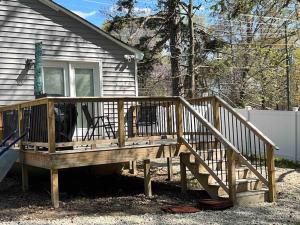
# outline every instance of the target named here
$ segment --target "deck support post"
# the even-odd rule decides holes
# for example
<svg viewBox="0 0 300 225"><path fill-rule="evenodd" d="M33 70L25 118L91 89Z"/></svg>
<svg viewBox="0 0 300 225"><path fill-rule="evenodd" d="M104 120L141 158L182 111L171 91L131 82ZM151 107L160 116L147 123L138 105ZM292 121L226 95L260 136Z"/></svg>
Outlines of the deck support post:
<svg viewBox="0 0 300 225"><path fill-rule="evenodd" d="M150 160L148 159L143 161L144 171L144 192L147 197L151 197L152 195L152 187L151 182L150 165Z"/></svg>
<svg viewBox="0 0 300 225"><path fill-rule="evenodd" d="M173 180L173 168L172 157L168 157L167 159L167 163L168 175L168 180L171 181Z"/></svg>
<svg viewBox="0 0 300 225"><path fill-rule="evenodd" d="M227 150L228 158L228 176L229 194L229 198L233 203L234 205L236 202L236 154L234 150L233 149L229 149Z"/></svg>
<svg viewBox="0 0 300 225"><path fill-rule="evenodd" d="M54 208L58 208L59 206L59 187L58 174L58 170L56 169L52 169L50 170L51 182L51 196L52 204Z"/></svg>
<svg viewBox="0 0 300 225"><path fill-rule="evenodd" d="M186 167L184 163L184 159L186 156L186 154L182 153L180 155L180 171L181 187L181 191L184 195L187 191L187 180Z"/></svg>
<svg viewBox="0 0 300 225"><path fill-rule="evenodd" d="M267 164L268 174L268 178L269 186L268 184L269 194L269 202L275 202L277 198L276 189L275 171L275 164L274 149L271 145L267 145Z"/></svg>
<svg viewBox="0 0 300 225"><path fill-rule="evenodd" d="M130 173L134 175L137 174L137 165L136 161L130 161L129 163L129 167Z"/></svg>
<svg viewBox="0 0 300 225"><path fill-rule="evenodd" d="M27 192L29 189L28 173L28 167L23 163L21 163L21 167L22 179L22 190L23 192Z"/></svg>

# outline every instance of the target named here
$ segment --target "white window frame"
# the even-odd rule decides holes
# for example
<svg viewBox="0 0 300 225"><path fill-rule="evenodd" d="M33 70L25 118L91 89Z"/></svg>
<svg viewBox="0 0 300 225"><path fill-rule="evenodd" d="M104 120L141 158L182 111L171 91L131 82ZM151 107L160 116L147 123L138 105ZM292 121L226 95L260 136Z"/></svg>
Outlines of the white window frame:
<svg viewBox="0 0 300 225"><path fill-rule="evenodd" d="M58 58L54 59L52 58L44 57L43 67L63 68L64 70L64 78L65 92L65 96L76 97L75 71L75 69L93 69L94 96L98 96L102 97L103 95L103 79L102 64L102 60L94 61L87 59L78 59ZM43 86L44 86L44 75L43 77ZM44 87L43 88L45 91Z"/></svg>

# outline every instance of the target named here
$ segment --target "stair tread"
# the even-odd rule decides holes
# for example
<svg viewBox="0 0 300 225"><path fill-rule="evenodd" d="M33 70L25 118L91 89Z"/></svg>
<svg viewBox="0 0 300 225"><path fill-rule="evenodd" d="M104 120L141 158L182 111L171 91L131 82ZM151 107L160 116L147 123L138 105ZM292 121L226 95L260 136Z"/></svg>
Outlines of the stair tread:
<svg viewBox="0 0 300 225"><path fill-rule="evenodd" d="M249 196L259 194L264 194L269 190L249 190L245 191L236 193L237 198L240 197Z"/></svg>

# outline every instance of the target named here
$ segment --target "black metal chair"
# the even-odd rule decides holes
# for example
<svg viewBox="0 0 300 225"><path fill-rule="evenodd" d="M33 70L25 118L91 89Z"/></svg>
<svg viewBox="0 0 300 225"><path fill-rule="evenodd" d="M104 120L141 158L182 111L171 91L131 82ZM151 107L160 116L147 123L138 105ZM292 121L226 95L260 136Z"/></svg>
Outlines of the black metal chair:
<svg viewBox="0 0 300 225"><path fill-rule="evenodd" d="M157 110L157 106L155 105L140 105L138 108L137 121L136 125L137 129L137 133L139 134L139 127L145 127L145 130L147 136L148 134L148 128L151 127L151 131L150 132L152 136L153 132L153 128L157 129L158 125Z"/></svg>
<svg viewBox="0 0 300 225"><path fill-rule="evenodd" d="M82 107L83 112L86 118L87 124L87 129L88 129L84 138L83 137L84 142L87 138L87 140L91 140L94 135L96 129L100 128L104 128L110 140L111 135L110 134L111 131L113 138L116 138L116 133L114 129L115 125L116 124L112 124L108 116L96 116L92 117L89 111L88 107L89 106L84 104ZM90 130L92 130L91 134L90 135ZM102 125L101 123L102 121Z"/></svg>

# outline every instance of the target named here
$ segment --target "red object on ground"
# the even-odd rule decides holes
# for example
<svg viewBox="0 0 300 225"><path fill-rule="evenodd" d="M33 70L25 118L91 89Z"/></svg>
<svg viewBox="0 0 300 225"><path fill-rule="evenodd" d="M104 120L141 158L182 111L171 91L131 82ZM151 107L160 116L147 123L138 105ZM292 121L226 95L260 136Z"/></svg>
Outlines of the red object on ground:
<svg viewBox="0 0 300 225"><path fill-rule="evenodd" d="M197 206L197 208L201 209L202 210L224 210L233 207L233 205L232 201L228 200L222 200L206 199L202 199L204 200L200 200Z"/></svg>
<svg viewBox="0 0 300 225"><path fill-rule="evenodd" d="M175 214L194 213L201 211L199 209L192 206L165 206L161 208L164 212Z"/></svg>

